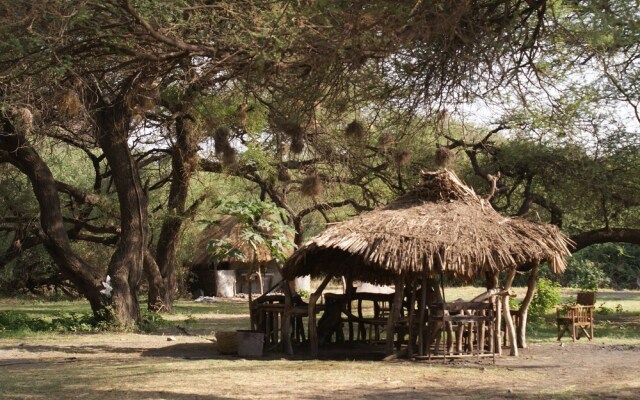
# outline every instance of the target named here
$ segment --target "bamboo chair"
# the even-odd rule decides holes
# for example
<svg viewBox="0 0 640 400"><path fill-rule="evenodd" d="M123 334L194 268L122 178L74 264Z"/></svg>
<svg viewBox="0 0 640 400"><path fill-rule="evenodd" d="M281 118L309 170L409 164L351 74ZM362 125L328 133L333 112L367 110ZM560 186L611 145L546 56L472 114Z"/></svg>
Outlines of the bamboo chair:
<svg viewBox="0 0 640 400"><path fill-rule="evenodd" d="M595 306L592 304L583 304L586 303L592 303L592 299L578 294L576 306L558 307L556 310L557 331L558 335L557 339L559 342L566 332L570 333L572 340L580 339L580 333L583 332L588 340L592 340L594 333L594 319L593 315Z"/></svg>

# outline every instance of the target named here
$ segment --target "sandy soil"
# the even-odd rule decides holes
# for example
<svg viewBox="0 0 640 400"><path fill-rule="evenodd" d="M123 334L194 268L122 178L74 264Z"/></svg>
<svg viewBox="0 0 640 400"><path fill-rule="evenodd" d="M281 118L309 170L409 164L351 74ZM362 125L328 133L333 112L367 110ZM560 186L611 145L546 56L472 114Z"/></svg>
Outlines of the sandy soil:
<svg viewBox="0 0 640 400"><path fill-rule="evenodd" d="M419 398L432 396L454 398L608 398L640 399L640 343L627 341L544 343L533 344L517 358L505 356L498 358L494 366L489 359L445 363L441 361L421 362L399 361L394 362L338 360L288 360L276 355L254 360L246 360L232 356L219 356L215 345L203 337L174 335L169 341L166 335L100 334L96 335L68 335L52 338L0 341L0 397L9 399L38 398L96 398L167 399L290 398L326 399L345 398Z"/></svg>

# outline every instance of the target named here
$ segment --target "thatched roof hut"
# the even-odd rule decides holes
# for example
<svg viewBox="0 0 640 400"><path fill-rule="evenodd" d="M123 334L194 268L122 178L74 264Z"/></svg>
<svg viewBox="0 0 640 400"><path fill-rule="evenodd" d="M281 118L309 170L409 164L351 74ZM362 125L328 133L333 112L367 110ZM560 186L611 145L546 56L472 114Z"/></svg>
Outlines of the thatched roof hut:
<svg viewBox="0 0 640 400"><path fill-rule="evenodd" d="M262 292L281 280L279 265L272 255L270 249L264 244L257 244L256 261L265 278L260 277L258 283L252 283L245 279L236 279L235 271L227 274L222 274L222 270L235 270L242 274L250 272L253 267L254 248L241 237L245 225L235 217L226 215L203 231L202 236L198 244L196 253L191 263L191 269L198 279L191 285L192 292L202 288L205 295L211 295L224 296L220 293L231 293L231 287L236 287L232 293L241 292L248 293L253 291ZM212 262L210 255L210 244L211 240L225 240L242 254L242 257L230 257ZM224 290L217 286L220 277ZM290 248L284 250L291 252Z"/></svg>
<svg viewBox="0 0 640 400"><path fill-rule="evenodd" d="M426 272L432 276L440 272L467 280L480 275L485 271L496 272L546 260L554 272L562 272L567 264L563 257L570 254L567 247L569 240L557 227L520 218L502 216L492 208L489 202L477 195L451 171L445 170L423 174L423 182L405 195L384 207L333 225L298 249L285 264L284 277L290 279L298 276L330 274L336 276L351 275L352 279L380 283L389 283L403 271L410 275L418 276Z"/></svg>
<svg viewBox="0 0 640 400"><path fill-rule="evenodd" d="M226 215L220 218L215 224L213 224L203 231L202 236L197 246L197 252L192 262L195 267L200 267L210 265L209 245L210 241L226 239L234 248L239 250L244 256L244 260L237 258L231 258L219 261L221 262L238 263L251 263L253 259L253 247L243 240L240 235L244 225L236 218L232 216ZM265 244L257 245L257 250L256 257L259 264L270 262L273 258L270 251Z"/></svg>

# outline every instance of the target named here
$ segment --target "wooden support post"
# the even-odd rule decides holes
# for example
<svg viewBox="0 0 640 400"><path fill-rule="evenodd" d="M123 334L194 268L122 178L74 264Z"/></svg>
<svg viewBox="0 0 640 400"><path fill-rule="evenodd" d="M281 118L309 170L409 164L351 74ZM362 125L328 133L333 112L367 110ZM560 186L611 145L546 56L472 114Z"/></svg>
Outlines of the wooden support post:
<svg viewBox="0 0 640 400"><path fill-rule="evenodd" d="M308 308L308 329L310 344L310 353L312 358L318 358L318 337L316 319L316 304L318 300L321 296L323 291L333 277L329 274L323 281L318 288L310 297Z"/></svg>
<svg viewBox="0 0 640 400"><path fill-rule="evenodd" d="M414 354L414 347L415 333L414 329L415 315L415 309L414 305L415 301L416 283L416 279L412 277L410 284L409 304L408 309L408 334L407 355L409 359L413 358Z"/></svg>
<svg viewBox="0 0 640 400"><path fill-rule="evenodd" d="M348 315L349 342L353 342L354 338L354 329L352 315L352 298L354 290L353 289L353 280L352 273L350 270L347 274L345 286L346 308Z"/></svg>
<svg viewBox="0 0 640 400"><path fill-rule="evenodd" d="M293 349L291 341L291 334L290 330L291 326L291 314L293 306L292 295L290 286L289 286L288 282L283 286L283 290L285 297L285 305L282 318L282 339L283 351L288 355L293 355Z"/></svg>
<svg viewBox="0 0 640 400"><path fill-rule="evenodd" d="M509 355L517 357L518 355L518 350L515 327L514 328L513 320L511 316L509 302L509 296L508 292L510 289L512 284L515 277L516 272L515 267L509 271L506 279L504 287L505 294L502 299L503 307L503 312L505 320L505 334L508 334L511 350Z"/></svg>
<svg viewBox="0 0 640 400"><path fill-rule="evenodd" d="M427 273L426 268L422 277L421 292L419 310L419 322L418 339L419 343L418 352L419 356L423 356L426 349L425 342L425 324L426 314L427 278Z"/></svg>
<svg viewBox="0 0 640 400"><path fill-rule="evenodd" d="M501 335L502 313L502 302L499 297L496 302L496 310L494 332L494 352L501 356L502 354L502 339Z"/></svg>
<svg viewBox="0 0 640 400"><path fill-rule="evenodd" d="M395 292L392 305L388 319L386 330L387 337L386 340L386 347L385 351L388 356L394 353L394 348L393 344L396 323L399 320L402 309L402 304L404 288L405 274L404 272L395 278Z"/></svg>
<svg viewBox="0 0 640 400"><path fill-rule="evenodd" d="M528 310L536 289L539 266L537 262L530 272L527 285L527 292L519 308L520 322L517 327L517 339L518 347L523 348L527 348L526 335L526 331L528 316Z"/></svg>

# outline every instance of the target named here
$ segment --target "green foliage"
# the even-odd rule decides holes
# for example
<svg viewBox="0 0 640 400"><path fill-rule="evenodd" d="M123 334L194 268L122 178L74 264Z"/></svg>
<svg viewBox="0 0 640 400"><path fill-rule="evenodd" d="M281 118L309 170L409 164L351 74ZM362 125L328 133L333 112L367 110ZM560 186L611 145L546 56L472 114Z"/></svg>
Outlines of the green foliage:
<svg viewBox="0 0 640 400"><path fill-rule="evenodd" d="M156 312L152 312L147 310L143 310L141 314L141 320L139 326L140 330L144 332L153 332L157 331L161 327L167 326L168 322L162 316L162 315Z"/></svg>
<svg viewBox="0 0 640 400"><path fill-rule="evenodd" d="M581 289L582 291L595 292L600 288L607 287L611 285L611 280L606 276L604 272L597 264L590 260L578 259L570 263L565 272L565 279L569 286Z"/></svg>
<svg viewBox="0 0 640 400"><path fill-rule="evenodd" d="M213 239L209 241L208 248L208 252L210 257L210 261L216 263L226 259L235 258L242 261L246 261L244 255L241 250L237 249L230 243L228 239Z"/></svg>
<svg viewBox="0 0 640 400"><path fill-rule="evenodd" d="M599 272L592 272L599 276L604 276L605 282L599 287L614 287L620 289L637 289L637 279L640 274L640 246L636 245L628 244L607 243L588 247L575 254L570 263L565 275L571 278L574 265L586 262L592 263L591 267Z"/></svg>
<svg viewBox="0 0 640 400"><path fill-rule="evenodd" d="M276 206L272 203L253 200L239 200L241 201L219 202L219 208L222 214L232 216L238 219L243 225L239 234L242 241L256 250L258 246L266 246L271 253L272 257L280 262L284 262L288 255L287 249L293 248L292 238L295 233L292 228L282 222L286 215L286 211ZM242 259L246 258L239 249L235 248L228 240L223 239L210 241L210 253L214 260L218 261L226 258L235 257Z"/></svg>
<svg viewBox="0 0 640 400"><path fill-rule="evenodd" d="M544 278L543 278L538 281L536 292L533 297L529 309L529 313L532 322L539 322L543 320L544 315L559 303L560 299L560 285L557 283Z"/></svg>
<svg viewBox="0 0 640 400"><path fill-rule="evenodd" d="M0 314L0 332L15 331L29 331L31 332L46 331L49 326L47 322L40 318L34 318L25 313L10 311L2 311Z"/></svg>
<svg viewBox="0 0 640 400"><path fill-rule="evenodd" d="M601 315L604 315L619 314L624 312L623 306L620 304L618 304L613 308L606 306L604 302L597 307L596 312L597 313Z"/></svg>
<svg viewBox="0 0 640 400"><path fill-rule="evenodd" d="M35 332L57 332L61 333L70 332L94 332L106 328L96 321L92 314L70 313L60 313L53 317L50 321L37 317L33 317L26 313L13 311L0 311L0 332L24 333Z"/></svg>
<svg viewBox="0 0 640 400"><path fill-rule="evenodd" d="M310 296L311 292L309 290L303 289L299 289L298 292L297 292L300 297L304 298L308 298Z"/></svg>

